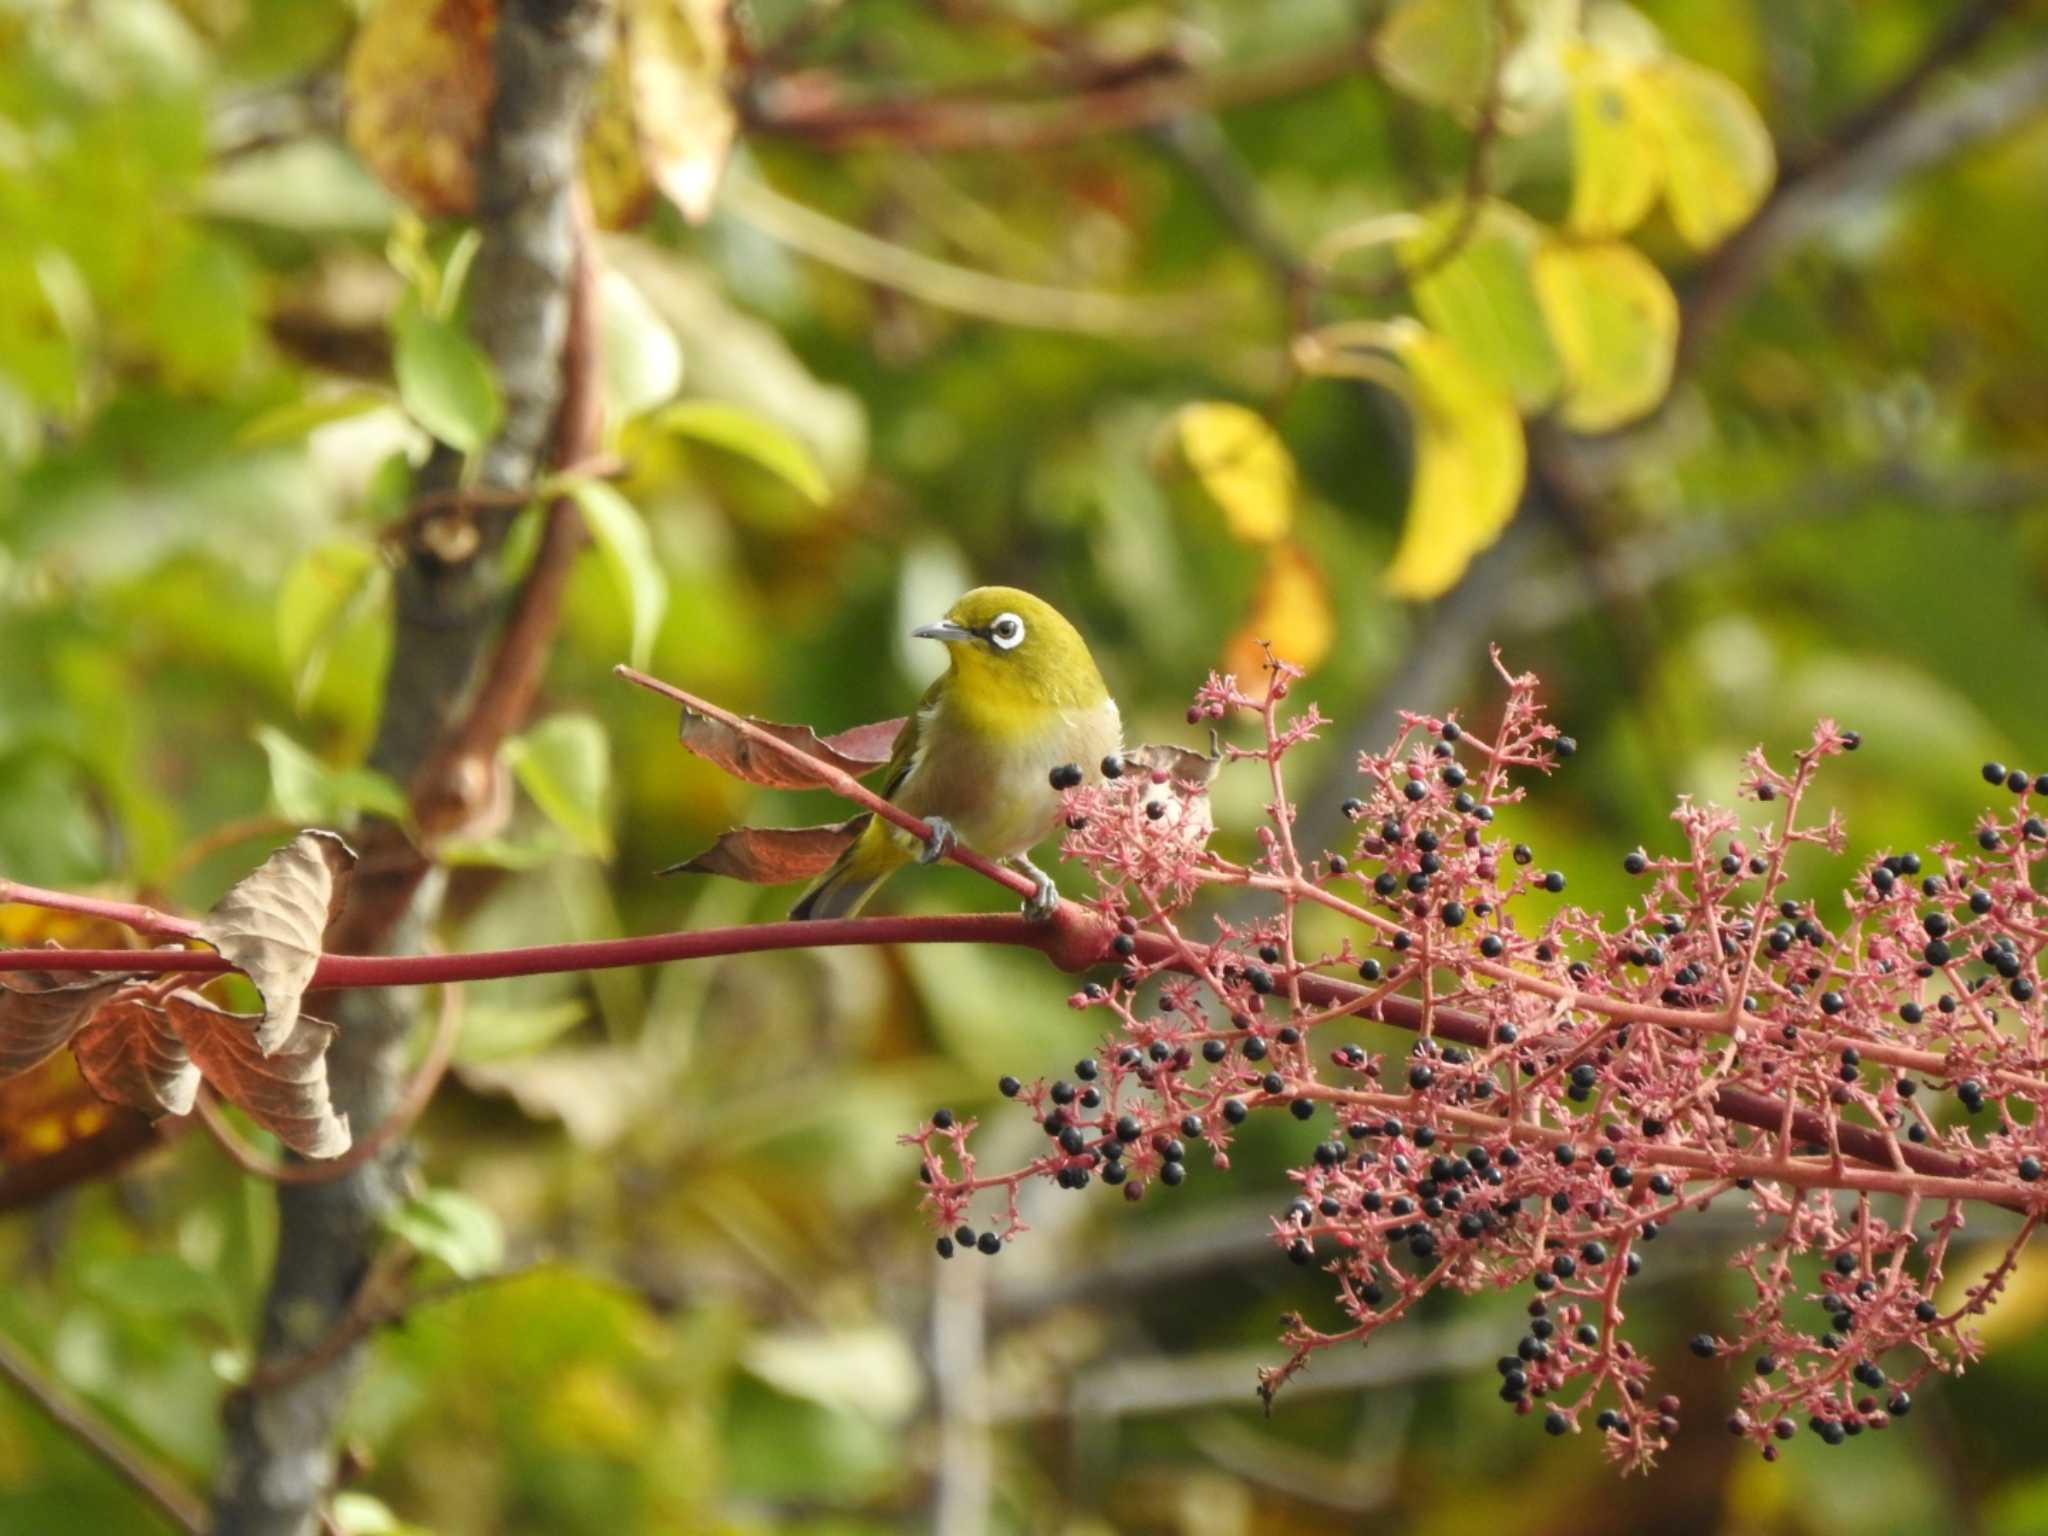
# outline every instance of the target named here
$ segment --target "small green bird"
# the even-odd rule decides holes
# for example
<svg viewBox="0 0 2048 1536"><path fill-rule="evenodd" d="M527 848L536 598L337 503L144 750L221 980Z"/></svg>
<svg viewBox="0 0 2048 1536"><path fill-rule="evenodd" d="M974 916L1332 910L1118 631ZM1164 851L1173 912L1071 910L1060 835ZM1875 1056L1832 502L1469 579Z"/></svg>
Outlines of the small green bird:
<svg viewBox="0 0 2048 1536"><path fill-rule="evenodd" d="M951 664L926 693L896 737L882 792L885 798L928 823L934 836L925 844L877 816L792 908L795 920L855 915L881 882L908 862L933 863L957 840L991 857L1004 860L1034 880L1037 889L1024 908L1029 916L1048 917L1060 900L1055 882L1026 857L1057 821L1060 800L1049 779L1052 769L1073 763L1092 779L1104 758L1121 750L1121 719L1084 640L1050 604L1018 588L981 587L962 595L942 620L913 632L947 645Z"/></svg>

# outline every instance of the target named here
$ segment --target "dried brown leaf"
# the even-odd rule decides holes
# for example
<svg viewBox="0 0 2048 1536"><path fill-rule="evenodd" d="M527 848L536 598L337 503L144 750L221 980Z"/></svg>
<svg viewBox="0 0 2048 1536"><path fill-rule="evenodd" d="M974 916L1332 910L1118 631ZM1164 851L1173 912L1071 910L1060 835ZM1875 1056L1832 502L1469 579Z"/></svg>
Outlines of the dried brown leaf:
<svg viewBox="0 0 2048 1536"><path fill-rule="evenodd" d="M265 1013L254 1037L265 1055L278 1050L295 1032L302 997L317 964L327 923L344 902L348 877L357 859L353 849L336 833L308 829L224 894L196 934L248 975L264 999Z"/></svg>
<svg viewBox="0 0 2048 1536"><path fill-rule="evenodd" d="M75 1036L71 1046L82 1076L101 1097L153 1116L163 1113L182 1115L191 1112L201 1076L161 1007L140 996L119 999L102 1008Z"/></svg>
<svg viewBox="0 0 2048 1536"><path fill-rule="evenodd" d="M754 743L724 723L685 708L678 737L687 749L738 778L767 787L796 789L818 787L822 781L773 750ZM749 717L746 722L847 773L861 777L888 762L902 718L860 726L823 738L808 726L770 723Z"/></svg>
<svg viewBox="0 0 2048 1536"><path fill-rule="evenodd" d="M708 849L689 860L662 870L661 874L713 874L759 884L778 884L809 879L823 872L856 839L869 820L867 812L841 823L797 828L738 827L721 834Z"/></svg>
<svg viewBox="0 0 2048 1536"><path fill-rule="evenodd" d="M496 86L491 51L498 13L494 0L380 0L356 33L344 71L344 128L350 144L383 183L419 211L430 216L465 215L473 210L476 196L476 160Z"/></svg>
<svg viewBox="0 0 2048 1536"><path fill-rule="evenodd" d="M196 993L182 989L165 1000L168 1018L191 1058L210 1085L293 1150L311 1158L334 1158L352 1144L347 1119L333 1110L324 1058L336 1031L332 1025L295 1011L292 1029L268 1052L258 1045L259 1032L271 1019L221 1010Z"/></svg>
<svg viewBox="0 0 2048 1536"><path fill-rule="evenodd" d="M1149 744L1125 750L1121 755L1125 764L1149 771L1165 770L1170 776L1192 786L1206 786L1214 780L1224 760L1212 734L1211 751L1205 754L1195 749L1171 744Z"/></svg>
<svg viewBox="0 0 2048 1536"><path fill-rule="evenodd" d="M627 0L620 14L633 120L649 175L689 222L700 223L709 215L736 128L736 115L724 85L727 57L727 0Z"/></svg>
<svg viewBox="0 0 2048 1536"><path fill-rule="evenodd" d="M0 972L0 1079L16 1076L33 1068L61 1049L127 978L116 974L82 977L77 973L24 970Z"/></svg>

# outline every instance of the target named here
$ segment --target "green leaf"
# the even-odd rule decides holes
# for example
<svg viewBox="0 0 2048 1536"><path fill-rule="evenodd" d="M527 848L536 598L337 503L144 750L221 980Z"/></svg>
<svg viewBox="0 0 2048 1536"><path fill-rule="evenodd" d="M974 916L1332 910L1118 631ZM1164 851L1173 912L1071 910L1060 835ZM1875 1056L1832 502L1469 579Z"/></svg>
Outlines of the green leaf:
<svg viewBox="0 0 2048 1536"><path fill-rule="evenodd" d="M599 723L586 715L555 715L504 744L505 755L519 781L542 812L581 850L608 859L612 852L611 832L604 811L611 771L608 739Z"/></svg>
<svg viewBox="0 0 2048 1536"><path fill-rule="evenodd" d="M911 1416L923 1394L923 1374L918 1361L899 1329L880 1325L830 1331L811 1329L756 1335L748 1344L743 1361L750 1372L783 1393L840 1411L861 1414L889 1424L901 1424Z"/></svg>
<svg viewBox="0 0 2048 1536"><path fill-rule="evenodd" d="M327 766L279 730L262 725L253 733L269 759L273 803L284 817L302 825L318 825L347 820L357 813L370 812L404 820L410 815L405 793L387 776L365 767L335 768Z"/></svg>
<svg viewBox="0 0 2048 1536"><path fill-rule="evenodd" d="M580 997L527 1006L474 1003L467 1009L456 1054L457 1061L467 1063L496 1061L532 1054L581 1024L589 1015L589 1007Z"/></svg>
<svg viewBox="0 0 2048 1536"><path fill-rule="evenodd" d="M487 442L502 418L503 403L487 357L458 320L424 315L410 305L403 307L395 324L395 376L401 400L412 417L433 436L464 454L474 454Z"/></svg>
<svg viewBox="0 0 2048 1536"><path fill-rule="evenodd" d="M671 406L656 418L662 428L741 456L782 479L815 504L824 504L832 493L821 468L807 447L776 423L755 412L719 401L693 400Z"/></svg>
<svg viewBox="0 0 2048 1536"><path fill-rule="evenodd" d="M1221 508L1232 536L1245 543L1270 544L1284 537L1292 526L1297 483L1296 467L1289 451L1263 416L1244 406L1226 402L1196 402L1176 412L1175 423L1183 455L1208 494Z"/></svg>
<svg viewBox="0 0 2048 1536"><path fill-rule="evenodd" d="M1462 110L1476 109L1486 93L1493 64L1496 29L1494 0L1401 0L1379 29L1374 41L1375 56L1388 82L1406 94L1431 105Z"/></svg>
<svg viewBox="0 0 2048 1536"><path fill-rule="evenodd" d="M607 420L617 426L671 400L683 383L684 359L677 336L626 275L607 267L600 280L599 299Z"/></svg>
<svg viewBox="0 0 2048 1536"><path fill-rule="evenodd" d="M1402 536L1385 578L1387 588L1397 596L1419 599L1436 597L1458 582L1471 558L1496 540L1513 516L1523 485L1527 452L1521 424L1510 398L1488 382L1452 343L1412 322L1393 321L1381 328L1385 346L1401 361L1408 379L1408 397L1415 424L1414 474Z"/></svg>
<svg viewBox="0 0 2048 1536"><path fill-rule="evenodd" d="M235 446L243 448L265 447L297 440L328 424L357 417L392 405L389 394L368 388L355 388L333 393L295 397L253 417L235 434Z"/></svg>
<svg viewBox="0 0 2048 1536"><path fill-rule="evenodd" d="M432 1187L385 1217L386 1228L425 1255L438 1260L459 1278L475 1278L492 1272L503 1266L504 1234L496 1214L463 1191Z"/></svg>
<svg viewBox="0 0 2048 1536"><path fill-rule="evenodd" d="M668 582L657 561L645 523L636 509L607 483L574 477L560 487L577 501L597 545L630 609L631 619L631 657L635 665L645 665L668 601Z"/></svg>
<svg viewBox="0 0 2048 1536"><path fill-rule="evenodd" d="M1580 47L1571 53L1570 123L1573 163L1572 197L1567 222L1573 233L1594 238L1619 237L1634 228L1653 206L1664 179L1659 136L1628 83L1636 68L1600 50Z"/></svg>
<svg viewBox="0 0 2048 1536"><path fill-rule="evenodd" d="M308 551L291 567L280 587L276 610L278 653L301 706L317 687L336 637L349 621L382 599L389 589L389 572L368 543L342 541Z"/></svg>
<svg viewBox="0 0 2048 1536"><path fill-rule="evenodd" d="M1534 269L1536 294L1563 359L1567 385L1557 414L1567 427L1586 433L1609 431L1656 408L1668 390L1675 361L1680 322L1678 302L1663 274L1634 247L1617 242L1582 245L1553 242L1538 253Z"/></svg>
<svg viewBox="0 0 2048 1536"><path fill-rule="evenodd" d="M1629 91L1638 111L1653 125L1661 150L1666 205L1681 236L1696 249L1711 248L1748 219L1762 203L1776 176L1775 150L1767 127L1743 91L1723 76L1682 59L1666 57L1635 74Z"/></svg>
<svg viewBox="0 0 2048 1536"><path fill-rule="evenodd" d="M1496 388L1508 393L1524 413L1534 413L1549 403L1563 383L1563 369L1538 304L1530 266L1545 236L1541 226L1517 208L1491 200L1470 216L1461 198L1431 211L1425 229L1400 248L1404 268L1416 275L1410 286L1422 317L1451 343Z"/></svg>

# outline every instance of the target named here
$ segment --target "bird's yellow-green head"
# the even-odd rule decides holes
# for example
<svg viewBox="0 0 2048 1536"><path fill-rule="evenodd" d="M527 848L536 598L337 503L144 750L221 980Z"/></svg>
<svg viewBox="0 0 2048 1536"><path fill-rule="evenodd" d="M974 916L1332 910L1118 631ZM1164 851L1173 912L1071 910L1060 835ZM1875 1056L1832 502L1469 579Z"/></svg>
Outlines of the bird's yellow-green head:
<svg viewBox="0 0 2048 1536"><path fill-rule="evenodd" d="M942 641L951 653L951 684L985 703L1032 704L1062 708L1084 708L1100 703L1108 693L1086 644L1074 627L1051 605L1021 589L989 585L965 593L939 622L914 630L915 636Z"/></svg>

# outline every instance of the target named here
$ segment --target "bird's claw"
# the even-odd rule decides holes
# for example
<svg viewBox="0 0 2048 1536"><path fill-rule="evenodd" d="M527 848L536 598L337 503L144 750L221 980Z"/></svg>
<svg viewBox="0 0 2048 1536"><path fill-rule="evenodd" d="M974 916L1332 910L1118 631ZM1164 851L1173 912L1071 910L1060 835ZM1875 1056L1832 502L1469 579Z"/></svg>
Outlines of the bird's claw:
<svg viewBox="0 0 2048 1536"><path fill-rule="evenodd" d="M1035 889L1023 906L1023 915L1031 922L1049 922L1058 909L1061 898L1053 878L1041 871L1034 870Z"/></svg>
<svg viewBox="0 0 2048 1536"><path fill-rule="evenodd" d="M943 818L931 816L925 818L929 832L916 861L922 865L929 865L944 857L957 843L957 835L951 824Z"/></svg>

